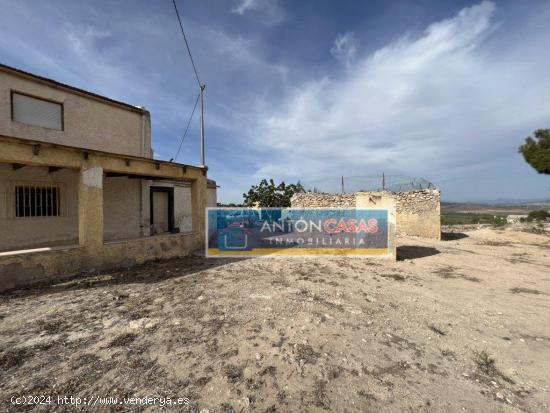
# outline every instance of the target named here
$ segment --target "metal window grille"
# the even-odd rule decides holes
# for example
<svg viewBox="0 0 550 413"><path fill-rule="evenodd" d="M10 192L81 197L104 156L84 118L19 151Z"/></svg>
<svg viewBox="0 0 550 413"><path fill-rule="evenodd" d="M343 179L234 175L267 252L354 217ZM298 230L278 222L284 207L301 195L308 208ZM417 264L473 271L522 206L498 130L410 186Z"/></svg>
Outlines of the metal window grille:
<svg viewBox="0 0 550 413"><path fill-rule="evenodd" d="M61 216L61 194L60 187L48 185L37 186L23 185L15 185L15 218L36 217L56 217Z"/></svg>

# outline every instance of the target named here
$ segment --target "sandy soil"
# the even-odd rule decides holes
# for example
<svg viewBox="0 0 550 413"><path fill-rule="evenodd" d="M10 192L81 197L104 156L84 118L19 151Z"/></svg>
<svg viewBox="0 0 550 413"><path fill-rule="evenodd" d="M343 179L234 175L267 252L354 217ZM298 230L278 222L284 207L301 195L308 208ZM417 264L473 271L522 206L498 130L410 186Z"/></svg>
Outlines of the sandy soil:
<svg viewBox="0 0 550 413"><path fill-rule="evenodd" d="M0 410L6 411L91 411L158 411L159 407L95 406L14 406L9 401L13 395L60 395L88 397L156 396L189 398L191 404L170 411L349 412L461 412L549 412L550 404L550 236L512 230L477 229L448 235L440 242L415 239L401 239L400 260L392 263L360 259L320 258L221 260L196 257L152 264L125 271L97 275L0 295Z"/></svg>

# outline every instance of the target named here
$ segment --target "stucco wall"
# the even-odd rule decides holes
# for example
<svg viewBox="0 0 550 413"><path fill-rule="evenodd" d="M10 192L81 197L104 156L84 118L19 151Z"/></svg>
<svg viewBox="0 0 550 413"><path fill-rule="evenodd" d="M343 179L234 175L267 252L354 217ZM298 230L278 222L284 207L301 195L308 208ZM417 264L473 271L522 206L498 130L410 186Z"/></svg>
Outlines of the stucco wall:
<svg viewBox="0 0 550 413"><path fill-rule="evenodd" d="M141 209L141 180L137 179L130 179L126 177L111 177L103 179L104 231L104 239L109 240L135 238L141 235L140 219Z"/></svg>
<svg viewBox="0 0 550 413"><path fill-rule="evenodd" d="M0 68L0 135L54 143L84 148L137 156L151 157L150 113L106 102L42 82L10 73ZM64 131L60 131L38 127L12 121L11 116L11 91L18 92L58 102L63 104Z"/></svg>
<svg viewBox="0 0 550 413"><path fill-rule="evenodd" d="M185 233L193 231L192 224L192 215L191 192L191 187L190 186L176 186L174 189L174 225L179 228L180 232Z"/></svg>
<svg viewBox="0 0 550 413"><path fill-rule="evenodd" d="M192 222L192 201L191 184L186 182L176 183L169 181L148 181L148 186L162 186L174 188L174 225L182 233L188 233L193 231ZM207 189L207 207L213 207L217 206L217 191L216 187L209 186ZM146 217L149 217L149 207L147 204L146 211Z"/></svg>
<svg viewBox="0 0 550 413"><path fill-rule="evenodd" d="M78 243L78 171L65 169L50 173L46 167L26 166L17 170L13 170L11 164L0 164L0 229L0 251L39 246ZM105 240L111 240L133 238L141 236L140 206L141 188L141 179L118 178L107 178L103 179L104 233ZM41 217L15 218L13 211L14 207L13 186L17 183L36 184L49 183L61 186L61 197L62 217Z"/></svg>
<svg viewBox="0 0 550 413"><path fill-rule="evenodd" d="M13 170L11 164L0 164L0 250L16 249L20 247L24 247L60 243L78 243L78 214L77 197L78 171L65 169L50 173L46 167L33 167L27 166L17 170ZM17 183L31 184L36 183L44 183L60 185L61 189L61 204L62 217L38 217L18 218L14 217L15 202L14 198L13 187Z"/></svg>
<svg viewBox="0 0 550 413"><path fill-rule="evenodd" d="M148 261L186 256L199 247L202 241L201 236L197 234L164 234L151 237L145 237L132 240L106 242L97 256L90 256L85 248L78 246L74 247L54 248L53 250L14 254L0 253L0 291L8 290L21 285L64 278L79 274L84 271L88 272L104 269L128 267Z"/></svg>
<svg viewBox="0 0 550 413"><path fill-rule="evenodd" d="M172 181L149 181L148 186L158 186L174 188L174 226L182 233L188 233L192 231L192 219L191 184L186 182L176 183ZM146 209L148 218L149 214L149 203ZM146 194L150 194L148 190Z"/></svg>
<svg viewBox="0 0 550 413"><path fill-rule="evenodd" d="M207 191L207 207L216 207L217 205L217 189L215 185L212 187L213 186L208 186Z"/></svg>
<svg viewBox="0 0 550 413"><path fill-rule="evenodd" d="M440 204L440 191L436 189L426 189L397 193L383 192L396 198L397 212L397 235L407 235L418 236L437 239L441 239L441 230L440 217L441 213ZM353 208L359 205L359 196L366 196L363 194L375 194L377 192L345 194L340 195L311 193L303 193L295 194L291 201L292 207L305 208L309 207L340 208Z"/></svg>

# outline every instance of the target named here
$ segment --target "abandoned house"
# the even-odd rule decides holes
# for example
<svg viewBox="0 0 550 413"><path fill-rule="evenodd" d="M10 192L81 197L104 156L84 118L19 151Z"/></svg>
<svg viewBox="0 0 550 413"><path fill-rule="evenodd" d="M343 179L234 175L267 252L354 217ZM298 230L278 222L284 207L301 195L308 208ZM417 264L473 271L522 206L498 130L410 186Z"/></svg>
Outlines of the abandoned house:
<svg viewBox="0 0 550 413"><path fill-rule="evenodd" d="M206 206L216 206L216 183L207 179L207 168L153 159L151 145L151 118L147 110L92 93L0 64L0 291L25 283L102 268L128 266L149 260L186 255L204 243L204 215Z"/></svg>

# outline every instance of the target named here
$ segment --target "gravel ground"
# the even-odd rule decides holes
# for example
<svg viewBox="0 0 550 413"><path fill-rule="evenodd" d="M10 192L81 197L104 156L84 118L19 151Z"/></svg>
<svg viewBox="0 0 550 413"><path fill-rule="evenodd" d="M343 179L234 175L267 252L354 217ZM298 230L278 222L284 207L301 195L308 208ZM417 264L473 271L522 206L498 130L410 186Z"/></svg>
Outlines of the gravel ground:
<svg viewBox="0 0 550 413"><path fill-rule="evenodd" d="M159 411L158 405L125 405L124 396L185 398L185 403L166 411L219 412L325 412L424 412L550 412L550 236L511 228L499 230L486 228L447 233L443 241L401 238L397 263L357 258L321 258L207 259L199 257L152 263L128 270L94 275L0 295L0 411ZM51 396L50 404L20 406L10 403L12 396ZM57 396L76 396L96 406L59 405ZM110 397L110 405L100 404Z"/></svg>

